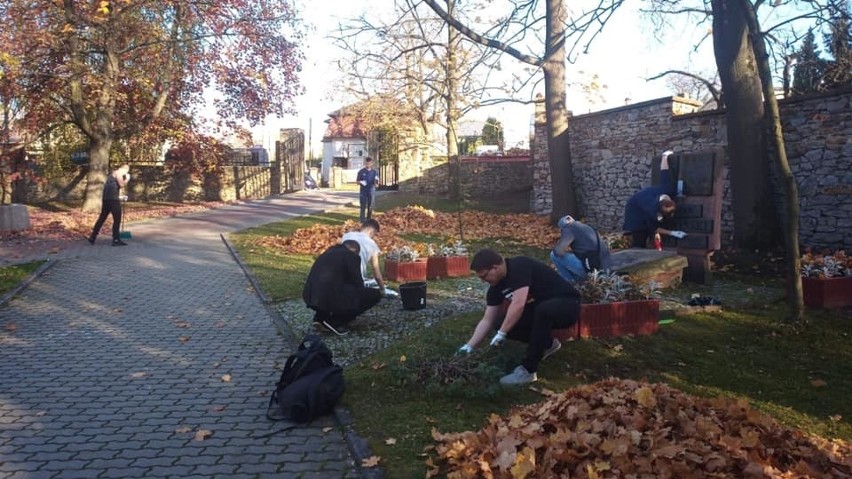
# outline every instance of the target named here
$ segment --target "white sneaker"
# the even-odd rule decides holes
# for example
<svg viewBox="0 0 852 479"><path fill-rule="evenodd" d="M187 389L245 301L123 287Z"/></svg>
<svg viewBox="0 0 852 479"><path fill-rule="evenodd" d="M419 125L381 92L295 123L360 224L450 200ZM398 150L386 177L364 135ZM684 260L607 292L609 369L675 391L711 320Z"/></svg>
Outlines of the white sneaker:
<svg viewBox="0 0 852 479"><path fill-rule="evenodd" d="M520 365L511 373L502 377L500 380L500 385L522 385L537 381L537 375L535 372L531 373L522 365Z"/></svg>
<svg viewBox="0 0 852 479"><path fill-rule="evenodd" d="M551 347L544 351L542 356L542 360L543 360L550 356L562 348L562 344L557 338L553 338Z"/></svg>

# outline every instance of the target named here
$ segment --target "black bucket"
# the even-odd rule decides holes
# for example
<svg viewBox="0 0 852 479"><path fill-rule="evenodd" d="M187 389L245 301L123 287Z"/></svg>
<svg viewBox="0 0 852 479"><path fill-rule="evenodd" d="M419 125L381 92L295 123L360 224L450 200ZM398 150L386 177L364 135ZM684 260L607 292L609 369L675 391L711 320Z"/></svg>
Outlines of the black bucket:
<svg viewBox="0 0 852 479"><path fill-rule="evenodd" d="M400 285L399 290L404 310L419 310L425 308L427 284L426 282L411 282Z"/></svg>

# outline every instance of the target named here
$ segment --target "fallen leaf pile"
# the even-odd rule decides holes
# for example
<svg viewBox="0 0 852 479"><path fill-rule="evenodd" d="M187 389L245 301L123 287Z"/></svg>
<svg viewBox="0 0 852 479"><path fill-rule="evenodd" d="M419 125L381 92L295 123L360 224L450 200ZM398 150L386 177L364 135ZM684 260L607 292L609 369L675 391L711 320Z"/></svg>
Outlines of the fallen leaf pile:
<svg viewBox="0 0 852 479"><path fill-rule="evenodd" d="M558 230L551 225L547 218L531 214L494 214L477 211L462 211L461 216L465 239L472 240L506 237L529 246L550 248L558 237ZM458 236L459 226L459 217L457 213L434 212L416 205L393 209L383 214L375 215L380 225L380 232L375 238L381 250L385 252L395 248L413 244L401 238L402 234L420 234L443 237ZM278 249L283 253L317 255L337 243L345 232L357 230L359 225L353 221L348 221L341 225L315 225L297 230L290 236L271 236L259 238L253 244Z"/></svg>
<svg viewBox="0 0 852 479"><path fill-rule="evenodd" d="M28 211L31 227L25 231L0 233L0 240L5 241L31 239L80 239L81 235L88 235L98 216L99 212L85 213L78 209L71 209L63 211L55 211L34 207L28 207ZM126 222L152 218L169 217L176 215L195 212L223 206L227 204L223 202L206 202L194 204L134 204L126 207L123 217ZM108 221L106 227L112 224Z"/></svg>
<svg viewBox="0 0 852 479"><path fill-rule="evenodd" d="M639 478L661 477L720 478L740 477L767 478L852 478L852 462L848 443L814 438L781 426L768 416L749 407L746 401L722 398L712 399L696 398L662 384L651 384L627 380L609 379L594 384L577 387L559 394L550 393L544 402L516 409L507 417L492 416L486 426L477 432L443 434L433 430L438 461L428 460L428 478L443 473L449 478L513 478L562 477L599 479L628 477Z"/></svg>

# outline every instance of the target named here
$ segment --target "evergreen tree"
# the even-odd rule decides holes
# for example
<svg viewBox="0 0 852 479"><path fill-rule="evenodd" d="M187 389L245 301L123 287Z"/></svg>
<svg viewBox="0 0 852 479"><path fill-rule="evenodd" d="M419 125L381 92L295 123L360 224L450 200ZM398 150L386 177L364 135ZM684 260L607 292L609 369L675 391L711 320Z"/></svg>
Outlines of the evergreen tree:
<svg viewBox="0 0 852 479"><path fill-rule="evenodd" d="M498 145L499 150L502 152L504 143L503 128L500 122L496 118L488 117L482 131L483 143L487 145Z"/></svg>
<svg viewBox="0 0 852 479"><path fill-rule="evenodd" d="M824 40L832 59L826 63L824 78L825 89L830 89L852 85L852 25L849 20L849 4L844 0L838 5L837 10L833 13L830 21L829 32L824 36Z"/></svg>
<svg viewBox="0 0 852 479"><path fill-rule="evenodd" d="M809 29L799 50L795 53L796 61L794 69L792 90L794 94L802 94L820 91L825 68L825 61L820 58L820 53L816 43L813 31Z"/></svg>

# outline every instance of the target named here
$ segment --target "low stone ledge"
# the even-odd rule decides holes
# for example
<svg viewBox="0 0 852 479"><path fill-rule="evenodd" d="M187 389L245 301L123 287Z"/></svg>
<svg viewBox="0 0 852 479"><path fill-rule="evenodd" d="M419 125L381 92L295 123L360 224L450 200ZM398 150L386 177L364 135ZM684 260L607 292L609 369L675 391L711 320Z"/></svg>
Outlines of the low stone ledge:
<svg viewBox="0 0 852 479"><path fill-rule="evenodd" d="M687 267L688 262L686 257L678 254L673 250L658 251L653 249L632 248L623 250L612 252L612 269L618 273L629 274L636 282L643 283L652 280L660 284L662 288L674 287L681 283L683 276L683 270Z"/></svg>
<svg viewBox="0 0 852 479"><path fill-rule="evenodd" d="M22 204L16 204L12 204L0 206L0 232L15 232L29 229L31 226L29 215L26 206Z"/></svg>

